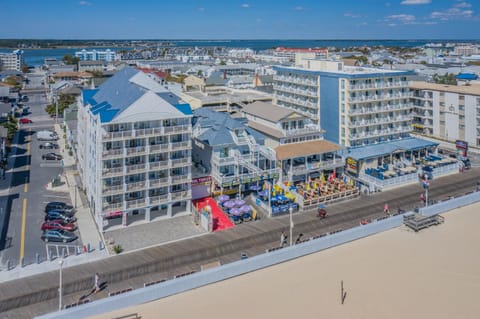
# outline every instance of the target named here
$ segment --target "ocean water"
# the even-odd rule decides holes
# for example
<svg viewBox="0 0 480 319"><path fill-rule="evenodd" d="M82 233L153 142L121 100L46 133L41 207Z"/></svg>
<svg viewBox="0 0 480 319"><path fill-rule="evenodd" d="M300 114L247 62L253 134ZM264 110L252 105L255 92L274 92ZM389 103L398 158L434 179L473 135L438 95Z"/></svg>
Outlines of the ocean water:
<svg viewBox="0 0 480 319"><path fill-rule="evenodd" d="M429 40L424 40L160 40L158 41L168 42L174 46L183 47L187 46L192 47L196 46L198 47L217 46L237 48L249 48L256 51L269 49L282 46L287 47L313 48L318 47L331 47L344 48L357 46L377 46L381 45L385 46L414 47L422 46L428 43L433 43L478 42L474 40ZM81 49L75 48L60 48L58 49L31 49L25 50L25 62L29 65L34 66L38 66L43 64L45 58L55 58L60 59L67 54L72 54ZM0 52L11 52L13 49L0 48ZM129 48L109 48L113 50L126 49ZM106 48L96 48L99 50L108 49Z"/></svg>

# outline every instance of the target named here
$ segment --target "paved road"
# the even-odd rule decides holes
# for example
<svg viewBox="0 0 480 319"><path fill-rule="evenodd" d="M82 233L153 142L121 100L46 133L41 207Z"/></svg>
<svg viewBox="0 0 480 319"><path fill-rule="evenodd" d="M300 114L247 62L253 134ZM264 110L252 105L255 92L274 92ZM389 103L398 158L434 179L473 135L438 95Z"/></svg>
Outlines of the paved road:
<svg viewBox="0 0 480 319"><path fill-rule="evenodd" d="M61 162L48 163L41 159L41 155L50 151L38 149L40 142L36 140L34 133L39 130L48 129L53 129L53 121L44 110L46 103L44 94L28 94L29 101L23 104L29 106L31 112L27 117L32 120L33 124L20 124L17 144L13 146L16 154L12 180L9 191L3 190L1 195L9 195L11 206L9 212L9 221L6 237L5 248L0 252L1 264L5 266L8 261L11 267L19 266L23 256L25 265L36 262L37 253L44 260L46 256L46 246L40 239L41 233L40 226L43 221L45 204L50 201L69 201L68 193L63 193L50 192L45 189L46 184L63 171Z"/></svg>
<svg viewBox="0 0 480 319"><path fill-rule="evenodd" d="M145 282L171 278L175 275L199 270L201 265L214 261L226 263L238 260L241 252L245 251L251 256L262 253L268 248L278 247L281 230L288 230L289 221L288 216L275 218L237 226L232 229L166 245L146 249L87 264L72 267L64 270L65 286L65 304L71 303L79 299L92 285L92 273L99 272L104 280L108 281L108 290L115 291L130 287L137 288L142 287ZM390 191L333 205L328 208L330 214L328 218L319 221L312 213L297 214L294 218L295 225L294 236L301 232L307 237L358 225L361 219L382 217L383 204L387 201L393 211L398 207L408 210L419 204L419 195L422 190L419 185L411 185ZM16 281L0 283L0 311L6 311L3 317L14 318L25 318L55 310L58 305L57 292L58 272L50 272ZM453 196L472 191L480 177L480 169L473 169L467 173L452 175L432 181L430 195L431 200L441 200ZM16 295L23 295L19 301L24 302L24 306L7 311L7 301ZM98 294L97 299L106 295ZM34 305L32 300L39 302ZM41 290L41 294L34 293Z"/></svg>

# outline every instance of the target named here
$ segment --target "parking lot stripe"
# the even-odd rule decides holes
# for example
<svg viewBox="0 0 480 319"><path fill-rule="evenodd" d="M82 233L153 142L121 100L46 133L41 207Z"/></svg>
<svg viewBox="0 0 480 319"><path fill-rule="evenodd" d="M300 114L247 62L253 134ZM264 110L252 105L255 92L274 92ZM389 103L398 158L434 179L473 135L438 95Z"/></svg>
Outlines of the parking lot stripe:
<svg viewBox="0 0 480 319"><path fill-rule="evenodd" d="M26 216L27 200L25 197L23 201L22 218L21 232L20 251L20 261L24 258L25 244L25 236L26 220Z"/></svg>

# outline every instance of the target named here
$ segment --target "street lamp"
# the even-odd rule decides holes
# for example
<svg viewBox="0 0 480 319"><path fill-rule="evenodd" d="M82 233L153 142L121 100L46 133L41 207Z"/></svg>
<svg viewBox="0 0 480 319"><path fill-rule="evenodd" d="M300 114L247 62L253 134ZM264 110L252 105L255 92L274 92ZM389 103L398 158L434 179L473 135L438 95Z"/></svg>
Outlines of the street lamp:
<svg viewBox="0 0 480 319"><path fill-rule="evenodd" d="M54 98L56 111L55 124L59 123L58 122L58 98L55 94Z"/></svg>
<svg viewBox="0 0 480 319"><path fill-rule="evenodd" d="M293 240L293 228L294 226L292 217L293 213L293 208L291 207L289 208L290 218L290 246L292 246Z"/></svg>
<svg viewBox="0 0 480 319"><path fill-rule="evenodd" d="M63 258L58 261L60 267L59 272L59 311L62 310L62 275L63 265L64 261Z"/></svg>

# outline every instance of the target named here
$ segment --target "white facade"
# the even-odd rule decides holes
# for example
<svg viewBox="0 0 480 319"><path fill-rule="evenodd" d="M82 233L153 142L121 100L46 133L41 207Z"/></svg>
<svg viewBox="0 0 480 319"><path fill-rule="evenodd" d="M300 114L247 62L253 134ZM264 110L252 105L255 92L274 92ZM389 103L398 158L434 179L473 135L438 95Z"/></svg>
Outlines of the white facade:
<svg viewBox="0 0 480 319"><path fill-rule="evenodd" d="M21 71L22 67L24 64L24 51L22 50L16 50L11 53L0 53L0 69L3 70L12 70Z"/></svg>
<svg viewBox="0 0 480 319"><path fill-rule="evenodd" d="M456 140L463 140L474 146L480 146L480 86L459 86L438 84L423 82L414 82L410 85L413 92L414 115L413 122L413 127L415 131L423 134L454 142Z"/></svg>
<svg viewBox="0 0 480 319"><path fill-rule="evenodd" d="M88 51L84 48L83 50L75 52L75 56L80 58L80 60L85 61L105 61L109 62L111 61L118 60L116 57L116 53L109 49L104 50L106 51L100 51L94 50Z"/></svg>
<svg viewBox="0 0 480 319"><path fill-rule="evenodd" d="M123 216L122 221L124 225L132 220L141 219L149 221L159 217L169 218L180 212L191 212L191 115L187 115L159 95L159 85L142 72L127 68L126 72L131 73L126 80L128 84L122 83L115 92L101 92L103 85L98 92L84 93L79 100L77 135L78 141L78 168L86 194L100 230L115 221L108 217ZM111 119L111 112L116 111L116 106L101 106L110 101L121 101L124 93L139 96L127 106L119 106L120 111ZM132 93L132 89L124 90L126 86L131 87L132 83L137 87L138 91ZM94 99L98 96L98 104L92 102L91 94ZM109 80L118 81L115 76Z"/></svg>

